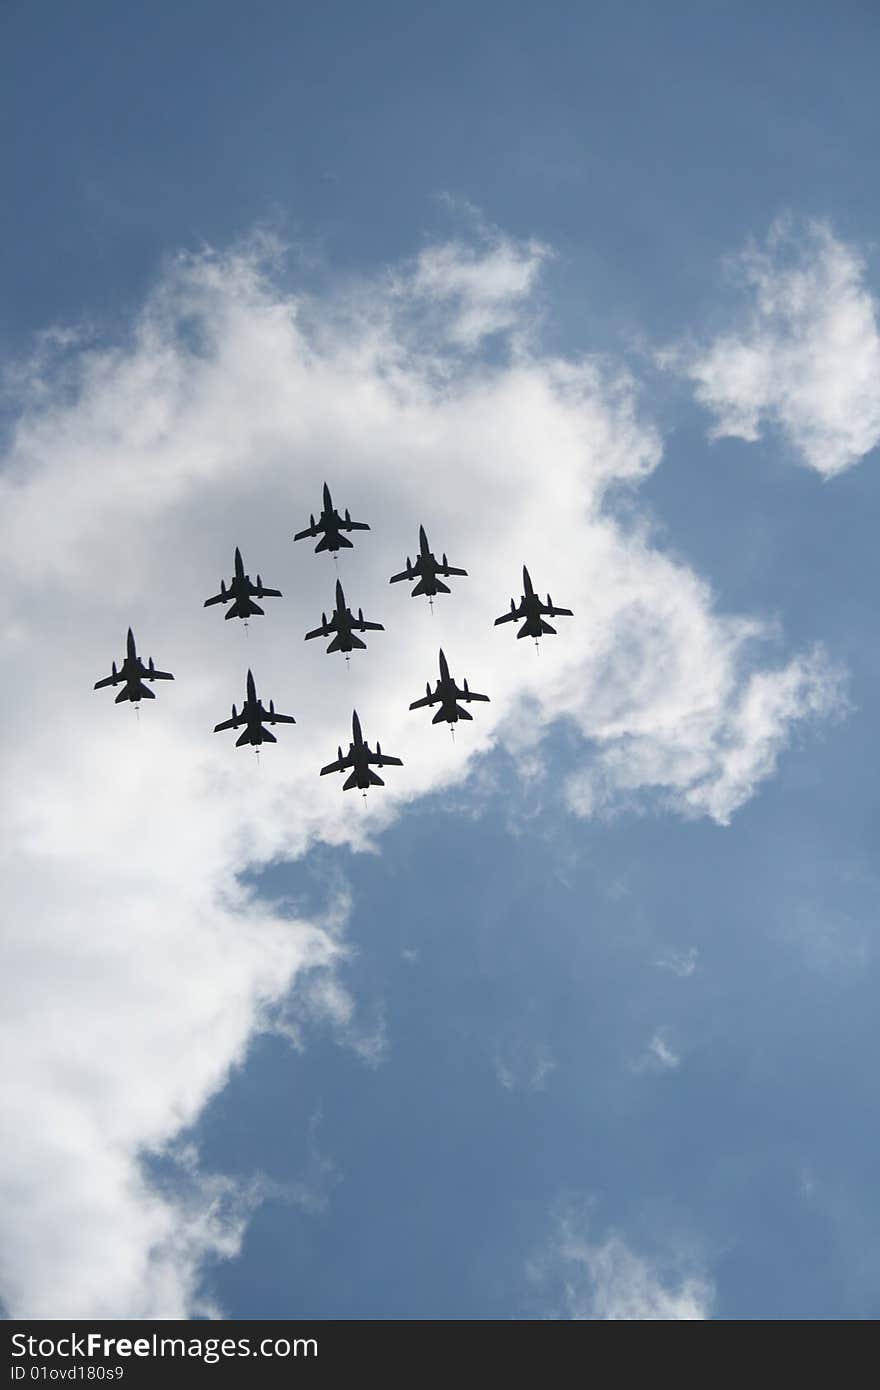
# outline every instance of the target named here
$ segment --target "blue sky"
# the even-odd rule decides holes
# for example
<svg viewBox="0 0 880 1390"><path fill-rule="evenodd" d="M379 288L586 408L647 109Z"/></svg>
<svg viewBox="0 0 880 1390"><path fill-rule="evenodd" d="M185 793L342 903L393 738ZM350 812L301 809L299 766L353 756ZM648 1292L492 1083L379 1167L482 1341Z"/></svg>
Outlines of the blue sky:
<svg viewBox="0 0 880 1390"><path fill-rule="evenodd" d="M0 215L8 675L32 713L5 742L9 813L11 1045L22 1062L3 1107L26 1134L4 1159L12 1204L1 1298L13 1316L465 1318L867 1318L877 1316L877 949L877 455L880 415L874 96L880 21L868 5L556 6L230 5L177 6L4 11ZM322 478L374 531L340 564L348 596L387 626L350 672L300 637L330 602L331 566L287 538L317 506ZM200 610L239 543L286 596L247 641ZM242 694L245 664L299 724L255 767L208 731ZM134 722L91 694L131 623L176 683ZM371 738L406 760L365 807L319 779L357 700ZM493 697L456 741L409 710L444 643L455 674ZM418 521L470 576L429 616L386 578L413 552ZM576 611L539 654L493 626L527 561L539 588Z"/></svg>

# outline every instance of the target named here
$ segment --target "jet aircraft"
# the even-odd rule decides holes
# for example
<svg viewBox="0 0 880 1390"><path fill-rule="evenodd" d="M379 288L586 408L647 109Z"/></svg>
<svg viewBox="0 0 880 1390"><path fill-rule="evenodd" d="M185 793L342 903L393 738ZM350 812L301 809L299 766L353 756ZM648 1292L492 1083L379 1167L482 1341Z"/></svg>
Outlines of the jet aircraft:
<svg viewBox="0 0 880 1390"><path fill-rule="evenodd" d="M235 571L228 590L221 579L220 594L207 599L204 603L205 607L221 603L225 604L231 601L233 606L224 614L227 620L234 617L242 618L246 621L251 615L264 615L264 610L253 601L253 595L260 599L272 596L282 596L281 591L264 587L258 573L256 586L245 573L240 548L235 549Z"/></svg>
<svg viewBox="0 0 880 1390"><path fill-rule="evenodd" d="M420 551L413 565L408 555L405 571L391 577L389 582L394 583L405 580L410 582L414 580L418 580L410 596L427 595L431 600L437 593L451 593L449 587L440 581L437 576L467 576L467 570L449 566L445 552L439 564L431 551L424 527L420 525L419 532Z"/></svg>
<svg viewBox="0 0 880 1390"><path fill-rule="evenodd" d="M237 713L235 704L232 705L232 717L216 725L213 732L246 726L236 742L237 747L249 743L258 748L264 742L277 743L276 736L263 727L265 723L275 724L280 723L292 724L296 722L294 717L277 713L271 700L268 712L257 696L252 672L248 669L247 678L247 695L241 711Z"/></svg>
<svg viewBox="0 0 880 1390"><path fill-rule="evenodd" d="M366 643L353 634L355 629L361 632L369 630L384 630L383 624L366 621L360 608L356 620L347 605L341 583L338 579L336 585L336 607L332 617L328 623L326 613L322 613L322 622L321 626L305 634L305 640L321 637L333 637L326 652L342 651L346 653L346 660L350 659L349 654L355 648L366 649Z"/></svg>
<svg viewBox="0 0 880 1390"><path fill-rule="evenodd" d="M376 752L372 752L362 736L360 721L355 710L352 721L353 740L350 744L348 753L343 757L341 745L338 749L338 759L322 768L320 776L352 768L351 774L343 784L343 790L348 790L356 786L364 791L371 785L385 786L384 781L373 771L371 766L402 765L402 759L382 753L380 745L377 741Z"/></svg>
<svg viewBox="0 0 880 1390"><path fill-rule="evenodd" d="M112 664L111 675L96 682L94 690L111 685L115 686L121 681L125 683L123 688L116 697L115 704L128 699L136 704L143 698L155 699L155 693L144 684L144 680L174 680L173 674L156 670L151 657L146 668L136 651L135 640L131 627L127 634L127 652L121 667L118 671L114 660Z"/></svg>
<svg viewBox="0 0 880 1390"><path fill-rule="evenodd" d="M459 705L458 701L462 700L466 702L476 700L488 702L489 696L470 691L466 679L463 689L459 689L449 671L447 661L441 648L439 655L440 678L437 682L435 692L431 692L430 683L426 683L426 696L410 704L410 710L433 705L439 702L440 706L431 722L435 724L445 720L452 725L460 719L472 720L473 716Z"/></svg>
<svg viewBox="0 0 880 1390"><path fill-rule="evenodd" d="M322 536L315 548L315 553L325 550L335 552L342 547L352 548L353 544L341 531L370 530L369 524L352 521L346 508L344 519L340 517L338 512L333 506L330 491L325 481L323 488L323 509L317 523L313 514L310 517L310 526L294 535L294 541Z"/></svg>
<svg viewBox="0 0 880 1390"><path fill-rule="evenodd" d="M528 570L523 566L523 584L524 592L518 609L512 597L510 611L495 619L495 625L524 619L523 625L517 634L518 639L528 636L532 637L537 641L542 634L555 634L557 630L544 620L544 617L573 616L572 610L555 607L549 594L545 605L534 592Z"/></svg>

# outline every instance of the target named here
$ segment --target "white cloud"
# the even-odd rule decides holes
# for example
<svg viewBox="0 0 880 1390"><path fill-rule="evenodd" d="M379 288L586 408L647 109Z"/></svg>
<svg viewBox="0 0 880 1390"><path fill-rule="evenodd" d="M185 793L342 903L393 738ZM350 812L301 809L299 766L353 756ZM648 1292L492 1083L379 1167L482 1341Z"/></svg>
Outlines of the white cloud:
<svg viewBox="0 0 880 1390"><path fill-rule="evenodd" d="M496 232L486 231L479 246L457 241L427 247L420 253L413 273L403 274L397 282L401 298L409 311L429 304L435 312L434 322L440 324L443 338L463 349L473 349L487 336L504 331L523 328L523 307L534 290L541 265L549 255L549 248L534 240L523 244Z"/></svg>
<svg viewBox="0 0 880 1390"><path fill-rule="evenodd" d="M637 1069L641 1070L648 1066L665 1070L676 1070L680 1064L681 1058L668 1043L665 1029L658 1029L653 1036L648 1046L647 1055Z"/></svg>
<svg viewBox="0 0 880 1390"><path fill-rule="evenodd" d="M685 950L669 950L655 962L658 968L667 970L681 978L687 978L695 973L697 966L698 950L694 947L690 947Z"/></svg>
<svg viewBox="0 0 880 1390"><path fill-rule="evenodd" d="M794 721L832 709L840 694L822 655L797 656L774 671L755 669L758 622L718 614L707 586L600 510L607 485L640 480L660 461L657 433L638 418L634 382L604 362L561 362L524 349L495 366L468 354L489 323L515 337L538 258L535 248L492 244L478 256L452 248L425 254L415 267L327 300L285 298L271 278L276 249L264 243L229 255L184 256L169 266L126 343L98 350L62 333L42 341L33 378L17 379L24 406L0 479L4 709L2 847L5 900L3 1044L18 1064L0 1079L5 1202L0 1233L3 1295L13 1316L185 1316L194 1306L201 1262L229 1239L186 1197L151 1186L140 1163L193 1124L261 1030L320 1016L369 1057L382 1054L382 1020L365 1029L335 972L346 959L338 921L307 921L286 906L257 901L237 876L324 842L366 848L412 799L462 781L476 755L500 743L530 755L520 712L528 707L539 734L563 716L583 735L584 768L571 799L578 811L657 794L678 812L726 819L771 771ZM339 565L348 600L386 625L350 668L301 637L333 597L334 563L288 538L317 506L325 477L337 503L373 524ZM355 703L368 736L405 760L366 806L316 771L346 739ZM536 582L577 614L540 655L493 625L527 562ZM407 706L434 672L441 642L455 675L492 696L455 743ZM210 729L242 695L250 665L262 696L298 718L261 762ZM129 622L143 652L177 675L136 718L91 685L120 656ZM471 572L431 613L387 580L414 546L421 521L435 546ZM250 569L285 593L248 634L200 605L229 574L236 544ZM428 297L441 332L419 340L412 314Z"/></svg>
<svg viewBox="0 0 880 1390"><path fill-rule="evenodd" d="M527 1272L533 1285L546 1290L550 1305L544 1314L548 1317L577 1320L704 1320L710 1317L715 1294L710 1280L692 1269L682 1270L682 1258L660 1262L635 1254L618 1234L612 1234L601 1241L592 1242L583 1234L584 1222L571 1216L559 1220L557 1234L543 1253L528 1263Z"/></svg>
<svg viewBox="0 0 880 1390"><path fill-rule="evenodd" d="M750 246L735 265L744 283L748 302L739 328L718 336L707 349L677 349L660 354L660 361L681 371L694 381L697 400L717 417L710 436L758 441L767 425L777 427L801 461L827 479L853 465L880 443L880 337L877 301L865 284L865 262L856 250L838 240L825 222L811 222L800 234L785 220L773 226L765 250Z"/></svg>
<svg viewBox="0 0 880 1390"><path fill-rule="evenodd" d="M497 1048L493 1055L493 1064L498 1081L505 1090L511 1091L519 1089L536 1092L545 1091L548 1078L557 1067L551 1048L544 1042L520 1038Z"/></svg>
<svg viewBox="0 0 880 1390"><path fill-rule="evenodd" d="M615 695L611 684L598 688L587 728L582 713L576 716L582 729L599 744L598 756L568 779L566 790L571 810L586 816L641 802L648 789L683 815L709 816L720 824L728 824L733 814L753 795L757 785L771 775L796 723L845 713L848 707L844 675L819 645L778 668L743 674L740 665L745 644L756 629L714 616L708 606L691 608L690 575L682 575L676 600L678 610L666 631L644 611L634 616L629 637L639 655L639 666L629 657L633 684L645 685L640 712L651 712L644 724L630 705L624 730L614 709L606 720L602 714ZM679 644L672 635L688 624L689 608L694 624L689 643L682 630ZM652 556L651 567L666 568L670 562ZM653 686L653 703L644 697ZM624 698L633 699L632 685Z"/></svg>

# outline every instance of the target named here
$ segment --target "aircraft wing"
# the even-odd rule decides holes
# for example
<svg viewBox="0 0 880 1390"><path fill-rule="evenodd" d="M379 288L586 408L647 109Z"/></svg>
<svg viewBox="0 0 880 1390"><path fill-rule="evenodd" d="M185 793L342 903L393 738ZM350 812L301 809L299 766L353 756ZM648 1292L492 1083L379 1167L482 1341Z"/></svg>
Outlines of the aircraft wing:
<svg viewBox="0 0 880 1390"><path fill-rule="evenodd" d="M457 700L489 702L491 698L485 695L470 691L463 692L459 690L456 695Z"/></svg>
<svg viewBox="0 0 880 1390"><path fill-rule="evenodd" d="M320 529L316 526L311 526L293 535L294 541L310 537L314 538L321 534Z"/></svg>
<svg viewBox="0 0 880 1390"><path fill-rule="evenodd" d="M260 597L267 596L282 596L282 592L265 586L259 589L252 585L249 593Z"/></svg>
<svg viewBox="0 0 880 1390"><path fill-rule="evenodd" d="M431 706L437 702L440 698L437 694L423 697L411 703L409 707L410 710Z"/></svg>
<svg viewBox="0 0 880 1390"><path fill-rule="evenodd" d="M231 718L217 724L214 728L214 732L224 731L228 729L236 728L240 727L242 723L246 722L240 715L235 718Z"/></svg>
<svg viewBox="0 0 880 1390"><path fill-rule="evenodd" d="M371 529L369 524L350 521L346 523L343 523L344 529L349 530L367 530Z"/></svg>
<svg viewBox="0 0 880 1390"><path fill-rule="evenodd" d="M208 599L203 603L205 607L227 602L231 599L232 595L226 593L222 593Z"/></svg>
<svg viewBox="0 0 880 1390"><path fill-rule="evenodd" d="M174 676L170 673L166 673L158 670L148 668L144 673L143 671L141 678L166 680L173 680Z"/></svg>
<svg viewBox="0 0 880 1390"><path fill-rule="evenodd" d="M445 566L441 565L437 567L436 572L444 576L467 576L468 572L464 569L447 565Z"/></svg>
<svg viewBox="0 0 880 1390"><path fill-rule="evenodd" d="M268 715L268 721L270 724L275 723L288 723L292 724L297 722L293 716L287 716L276 712L276 713Z"/></svg>
<svg viewBox="0 0 880 1390"><path fill-rule="evenodd" d="M390 578L389 582L392 583L403 581L410 581L418 577L412 569L407 569L402 572Z"/></svg>
<svg viewBox="0 0 880 1390"><path fill-rule="evenodd" d="M340 772L348 768L353 766L353 758L349 755L346 756L331 763L322 768L320 772L321 776L334 772Z"/></svg>
<svg viewBox="0 0 880 1390"><path fill-rule="evenodd" d="M369 753L366 760L370 764L379 766L392 765L403 766L402 759L383 753L379 754Z"/></svg>
<svg viewBox="0 0 880 1390"><path fill-rule="evenodd" d="M114 679L112 675L95 682L94 689L104 688L114 683ZM118 676L117 681L120 679Z"/></svg>
<svg viewBox="0 0 880 1390"><path fill-rule="evenodd" d="M375 630L384 630L384 625L377 623L364 620L363 622L354 622L351 626L358 631Z"/></svg>
<svg viewBox="0 0 880 1390"><path fill-rule="evenodd" d="M519 620L522 616L522 611L509 611L496 619L494 625L498 625L504 623Z"/></svg>
<svg viewBox="0 0 880 1390"><path fill-rule="evenodd" d="M573 616L572 610L552 605L547 605L541 604L540 609L541 613L552 617L557 616Z"/></svg>
<svg viewBox="0 0 880 1390"><path fill-rule="evenodd" d="M335 627L329 624L319 627L305 634L304 640L308 640L319 637L328 637L335 631Z"/></svg>

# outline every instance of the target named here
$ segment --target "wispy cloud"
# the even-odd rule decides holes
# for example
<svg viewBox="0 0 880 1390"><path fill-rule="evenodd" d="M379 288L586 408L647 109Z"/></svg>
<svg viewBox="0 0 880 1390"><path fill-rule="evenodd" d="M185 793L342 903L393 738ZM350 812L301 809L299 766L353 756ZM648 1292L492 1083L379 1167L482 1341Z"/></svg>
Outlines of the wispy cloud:
<svg viewBox="0 0 880 1390"><path fill-rule="evenodd" d="M676 612L670 612L664 598L658 603L669 627L645 608L635 613L627 630L621 621L621 646L635 646L640 658L636 666L632 651L622 656L622 671L631 670L630 688L616 690L611 672L607 684L598 680L587 731L599 747L596 756L567 778L566 793L570 809L583 816L608 814L658 801L686 816L707 816L725 825L765 779L772 775L796 725L845 714L849 707L845 673L819 645L774 669L745 672L742 665L749 638L760 634L757 625L727 620L694 603L693 575L681 572L675 595ZM631 702L643 700L652 717L644 722ZM693 623L688 640L682 635L689 616ZM657 556L661 568L670 563Z"/></svg>
<svg viewBox="0 0 880 1390"><path fill-rule="evenodd" d="M660 353L660 362L683 373L695 383L696 399L715 415L712 438L728 436L756 442L768 426L777 428L800 461L828 479L854 465L880 443L880 337L877 300L866 283L865 261L856 249L838 240L827 222L813 221L800 228L787 219L775 223L763 249L752 244L732 265L746 300L740 324L705 347L683 346Z"/></svg>
<svg viewBox="0 0 880 1390"><path fill-rule="evenodd" d="M555 1071L557 1065L549 1045L543 1042L519 1039L496 1049L493 1055L493 1063L499 1083L506 1090L510 1091L522 1089L535 1092L544 1090L549 1076Z"/></svg>
<svg viewBox="0 0 880 1390"><path fill-rule="evenodd" d="M587 1234L587 1222L583 1216L570 1215L558 1220L556 1232L543 1251L528 1261L527 1272L532 1287L543 1296L543 1313L546 1317L577 1320L703 1320L710 1317L715 1294L711 1282L682 1255L657 1261L635 1253L621 1236L613 1232L603 1239L591 1240Z"/></svg>
<svg viewBox="0 0 880 1390"><path fill-rule="evenodd" d="M698 950L694 947L690 947L685 950L669 950L655 962L658 968L667 970L681 978L687 978L694 974L697 968Z"/></svg>
<svg viewBox="0 0 880 1390"><path fill-rule="evenodd" d="M669 1043L666 1029L660 1028L654 1034L649 1042L646 1054L635 1066L634 1070L643 1071L647 1069L660 1070L674 1070L678 1068L681 1060L680 1055L675 1052Z"/></svg>

